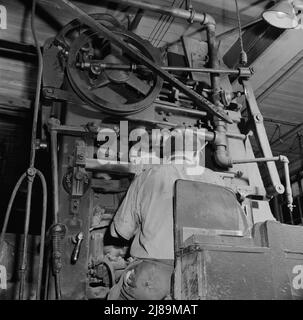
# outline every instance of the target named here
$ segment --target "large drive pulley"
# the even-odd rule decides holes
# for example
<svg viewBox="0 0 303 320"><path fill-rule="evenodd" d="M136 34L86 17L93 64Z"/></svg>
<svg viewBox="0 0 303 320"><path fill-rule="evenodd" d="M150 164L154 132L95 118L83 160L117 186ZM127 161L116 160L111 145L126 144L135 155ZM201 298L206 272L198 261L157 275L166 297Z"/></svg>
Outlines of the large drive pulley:
<svg viewBox="0 0 303 320"><path fill-rule="evenodd" d="M90 105L100 108L103 111L112 114L126 115L135 113L143 110L152 104L159 94L162 86L163 80L154 74L143 70L132 70L104 69L100 68L100 63L116 65L117 64L126 64L131 65L141 62L133 59L120 48L114 45L104 37L95 32L88 30L79 35L70 45L68 59L66 68L68 78L74 91L85 101ZM121 28L113 26L111 31L134 49L138 51L157 64L161 64L161 57L160 52L147 41L145 41L138 36Z"/></svg>
<svg viewBox="0 0 303 320"><path fill-rule="evenodd" d="M60 32L56 35L55 40L55 44L60 44L68 49L70 48L71 43L75 40L84 32L90 29L88 26L79 21L79 19L74 19L69 23L62 28ZM123 29L122 25L116 18L109 14L103 13L97 13L93 14L88 15L96 20L99 24L100 23L106 27L111 28L118 28Z"/></svg>

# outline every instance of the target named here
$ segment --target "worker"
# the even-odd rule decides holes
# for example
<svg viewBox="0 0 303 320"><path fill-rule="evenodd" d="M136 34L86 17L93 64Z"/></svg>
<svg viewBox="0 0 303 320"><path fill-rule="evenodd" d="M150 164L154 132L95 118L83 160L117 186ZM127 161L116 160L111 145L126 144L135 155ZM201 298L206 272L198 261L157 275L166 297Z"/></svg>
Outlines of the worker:
<svg viewBox="0 0 303 320"><path fill-rule="evenodd" d="M184 152L183 148L177 148L176 143L172 154L166 157L166 164L152 167L135 177L121 205L115 215L110 227L111 235L117 238L121 237L127 240L132 240L130 254L134 260L125 270L117 284L112 287L108 296L108 300L154 300L169 299L171 290L171 280L174 268L173 221L173 197L175 181L179 179L203 181L210 183L223 184L222 180L212 171L202 167L198 175L192 174L192 171L202 154L201 150L193 150L193 152ZM195 148L202 149L205 145L197 143ZM180 131L182 135L185 131Z"/></svg>

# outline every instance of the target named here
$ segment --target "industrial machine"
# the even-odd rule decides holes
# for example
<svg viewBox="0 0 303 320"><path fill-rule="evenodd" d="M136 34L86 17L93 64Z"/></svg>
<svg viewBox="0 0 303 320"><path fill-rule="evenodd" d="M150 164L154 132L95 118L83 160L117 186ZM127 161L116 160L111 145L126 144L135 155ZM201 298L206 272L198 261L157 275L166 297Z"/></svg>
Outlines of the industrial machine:
<svg viewBox="0 0 303 320"><path fill-rule="evenodd" d="M52 224L46 229L46 203L44 207L40 240L34 240L34 258L30 260L28 250L30 239L26 228L20 265L20 278L15 283L13 296L22 299L105 299L109 291L130 261L128 254L129 242L115 242L108 234L110 223L134 176L154 164L147 162L142 163L143 132L151 138L156 131L160 146L164 132L171 132L175 127L203 131L205 142L205 167L213 171L222 181L223 186L187 181L178 181L175 190L175 259L174 288L171 294L172 299L297 299L303 297L303 288L299 279L303 266L303 227L283 225L274 220L268 201L271 197L285 192L289 210L293 207L287 157L272 155L262 118L249 80L254 71L245 65L235 70L227 69L219 59L215 34L216 24L210 15L189 10L164 7L133 0L120 2L202 24L206 38L203 55L204 67L193 68L189 65L172 65L170 59L146 40L127 30L123 24L111 15L103 13L88 15L67 0L57 0L77 18L68 24L53 38L46 39L41 58L42 97L36 103L43 101L42 116L52 167L52 180L46 184L51 187ZM1 236L1 264L6 266L9 281L15 282L10 276L12 253L5 243L5 231L9 217L9 209ZM258 165L261 161L265 164L271 184L265 188ZM32 165L22 178L39 176L46 191L43 175ZM285 170L285 187L281 184L276 165L277 161L283 162ZM263 157L255 158L250 141L252 137L258 142ZM243 89L234 92L229 77L237 80ZM241 227L237 222L240 214L244 219ZM160 150L157 157L161 163L163 156ZM0 296L6 298L3 289Z"/></svg>

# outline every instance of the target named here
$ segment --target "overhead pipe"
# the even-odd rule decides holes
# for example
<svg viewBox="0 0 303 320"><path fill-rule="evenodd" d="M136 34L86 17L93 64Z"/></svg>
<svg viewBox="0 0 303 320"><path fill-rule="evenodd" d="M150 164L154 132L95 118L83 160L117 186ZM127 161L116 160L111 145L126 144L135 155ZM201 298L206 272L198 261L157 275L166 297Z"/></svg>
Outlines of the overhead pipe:
<svg viewBox="0 0 303 320"><path fill-rule="evenodd" d="M198 13L192 9L187 10L180 8L169 7L140 1L136 0L111 0L111 2L115 2L121 5L127 5L135 7L140 9L147 10L167 15L177 18L184 19L191 23L197 22L203 25L216 25L214 18L210 15L206 13Z"/></svg>
<svg viewBox="0 0 303 320"><path fill-rule="evenodd" d="M214 141L215 148L215 152L214 156L216 164L224 168L232 167L232 158L228 155L227 144L227 130L226 123L217 117L215 115L214 120L216 131L216 137ZM209 24L206 26L207 30L208 52L210 63L210 68L215 69L219 69L219 64L217 48L216 37L215 30L216 32L216 26L213 24ZM212 98L215 105L223 110L223 106L220 101L220 89L221 91L220 82L220 77L218 73L211 73L210 76L211 81L211 85L213 89L213 93Z"/></svg>

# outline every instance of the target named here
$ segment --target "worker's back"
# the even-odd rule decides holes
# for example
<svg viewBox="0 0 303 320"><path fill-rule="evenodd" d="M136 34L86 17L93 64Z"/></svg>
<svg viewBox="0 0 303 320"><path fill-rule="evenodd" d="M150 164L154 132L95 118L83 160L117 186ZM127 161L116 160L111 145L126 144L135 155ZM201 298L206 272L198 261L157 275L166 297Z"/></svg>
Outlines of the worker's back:
<svg viewBox="0 0 303 320"><path fill-rule="evenodd" d="M136 178L134 185L130 192L135 194L135 204L138 229L137 230L131 248L131 256L139 258L168 259L174 259L173 240L173 197L175 181L179 179L201 181L218 184L223 184L222 180L213 172L207 169L200 167L203 173L199 175L195 175L189 172L191 168L185 165L174 165L174 164L155 167L144 172ZM127 214L123 209L123 204L121 209Z"/></svg>

